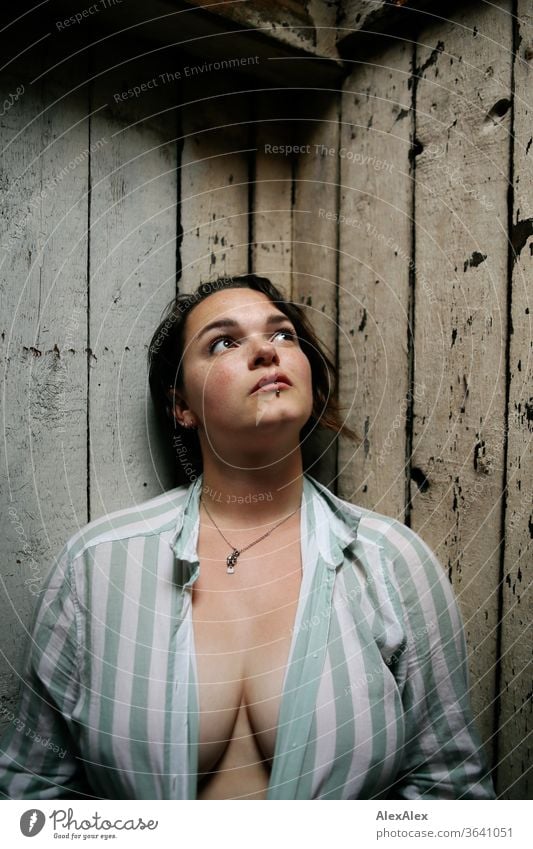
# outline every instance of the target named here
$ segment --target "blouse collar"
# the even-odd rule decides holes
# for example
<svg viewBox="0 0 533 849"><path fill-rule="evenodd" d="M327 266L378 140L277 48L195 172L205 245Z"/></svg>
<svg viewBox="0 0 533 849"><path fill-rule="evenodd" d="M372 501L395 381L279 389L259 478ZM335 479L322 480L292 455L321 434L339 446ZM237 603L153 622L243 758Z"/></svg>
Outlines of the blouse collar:
<svg viewBox="0 0 533 849"><path fill-rule="evenodd" d="M361 509L339 498L308 474L303 474L301 510L302 564L304 570L310 553L315 551L319 553L327 568L335 570L344 558L344 551L357 537L358 526L362 515ZM182 574L178 576L178 582L183 586L193 584L199 573L199 563L197 547L199 532L199 506L204 474L200 474L190 486L179 508L174 532L170 540L170 545L181 568Z"/></svg>

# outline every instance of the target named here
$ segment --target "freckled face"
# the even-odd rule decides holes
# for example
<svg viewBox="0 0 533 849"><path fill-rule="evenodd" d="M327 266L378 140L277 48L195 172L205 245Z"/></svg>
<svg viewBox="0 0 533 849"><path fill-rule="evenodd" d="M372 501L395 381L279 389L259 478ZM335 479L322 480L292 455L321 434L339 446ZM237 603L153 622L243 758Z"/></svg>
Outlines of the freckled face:
<svg viewBox="0 0 533 849"><path fill-rule="evenodd" d="M186 319L183 367L183 393L199 427L215 440L217 435L247 431L256 435L267 433L274 436L281 426L297 435L310 416L313 404L312 375L309 361L299 345L294 325L265 294L246 288L236 288L215 292L195 306ZM283 373L291 385L281 387L278 397L274 388L251 393L260 378L270 377L277 372Z"/></svg>

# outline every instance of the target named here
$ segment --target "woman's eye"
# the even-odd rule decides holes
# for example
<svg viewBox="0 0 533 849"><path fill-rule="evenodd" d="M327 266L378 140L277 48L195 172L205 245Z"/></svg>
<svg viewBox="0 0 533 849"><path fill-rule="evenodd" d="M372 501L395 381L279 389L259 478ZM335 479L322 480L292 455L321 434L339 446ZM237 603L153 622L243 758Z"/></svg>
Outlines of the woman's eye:
<svg viewBox="0 0 533 849"><path fill-rule="evenodd" d="M281 329L277 331L275 335L283 334L284 336L288 337L289 341L296 341L296 333L289 329Z"/></svg>
<svg viewBox="0 0 533 849"><path fill-rule="evenodd" d="M229 342L234 344L236 341L233 337L225 335L227 336L222 336L215 339L209 344L208 349L210 354L217 352L217 346L222 343ZM271 338L275 339L277 336L281 335L285 336L288 341L293 342L297 340L296 332L288 328L286 329L281 329L275 332ZM236 340L239 342L243 340ZM222 348L218 350L225 350Z"/></svg>
<svg viewBox="0 0 533 849"><path fill-rule="evenodd" d="M216 346L223 342L228 341L232 342L234 341L231 337L227 336L222 336L224 337L219 337L209 344L209 353L214 353L215 351Z"/></svg>

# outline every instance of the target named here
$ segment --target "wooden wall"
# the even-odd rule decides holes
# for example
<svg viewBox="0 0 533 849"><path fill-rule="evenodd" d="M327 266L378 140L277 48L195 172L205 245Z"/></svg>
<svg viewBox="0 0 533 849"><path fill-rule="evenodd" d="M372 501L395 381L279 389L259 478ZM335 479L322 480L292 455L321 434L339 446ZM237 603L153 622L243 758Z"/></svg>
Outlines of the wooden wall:
<svg viewBox="0 0 533 849"><path fill-rule="evenodd" d="M498 793L504 798L528 798L531 794L531 596L530 592L532 507L531 490L531 258L533 254L531 207L531 84L533 75L530 6L505 0L492 4L467 4L453 14L453 21L428 17L410 39L382 38L379 52L364 60L349 59L353 69L344 82L341 109L341 145L345 145L340 176L339 315L341 399L352 408L348 421L363 435L363 445L356 451L343 439L339 453L339 486L342 496L406 521L433 547L449 575L462 610L469 649L474 713L495 771Z"/></svg>
<svg viewBox="0 0 533 849"><path fill-rule="evenodd" d="M503 798L528 797L528 729L531 707L528 573L531 533L531 235L531 83L533 51L525 33L532 22L528 3L520 2L514 25L512 3L469 4L448 22L431 18L411 38L383 40L378 53L347 56L343 85L270 87L246 73L208 71L187 77L182 70L199 62L178 49L143 48L123 36L85 47L77 33L41 43L18 60L16 43L2 75L0 265L1 347L4 381L2 505L4 550L0 676L3 722L14 705L26 629L44 573L65 539L92 517L154 495L172 485L171 460L157 437L146 381L146 356L151 333L172 295L221 274L254 271L268 276L289 296L303 304L338 365L340 398L349 424L362 436L359 444L326 440L317 476L346 499L409 523L435 549L451 579L463 613L469 649L474 712ZM298 156L281 152L281 145L300 145Z"/></svg>

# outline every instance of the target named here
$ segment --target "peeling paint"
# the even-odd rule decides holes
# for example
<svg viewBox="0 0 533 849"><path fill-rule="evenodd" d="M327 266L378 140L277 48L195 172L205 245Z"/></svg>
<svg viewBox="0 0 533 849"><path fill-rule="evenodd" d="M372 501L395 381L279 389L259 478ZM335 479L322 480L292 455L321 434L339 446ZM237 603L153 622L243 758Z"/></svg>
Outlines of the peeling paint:
<svg viewBox="0 0 533 849"><path fill-rule="evenodd" d="M469 267L477 267L486 260L487 256L486 254L483 254L478 251L474 251L470 258L466 259L464 263L464 272L466 272Z"/></svg>
<svg viewBox="0 0 533 849"><path fill-rule="evenodd" d="M439 40L436 46L432 51L429 57L424 64L417 69L416 74L419 76L429 67L436 64L440 55L441 55L445 48L445 43Z"/></svg>
<svg viewBox="0 0 533 849"><path fill-rule="evenodd" d="M517 222L513 225L511 233L511 241L513 249L513 261L516 261L527 241L530 236L533 235L533 218L528 218Z"/></svg>
<svg viewBox="0 0 533 849"><path fill-rule="evenodd" d="M473 465L475 471L479 471L478 470L486 472L487 470L486 464L483 462L486 452L485 448L486 444L484 440L481 439L475 444L474 449Z"/></svg>
<svg viewBox="0 0 533 849"><path fill-rule="evenodd" d="M427 477L423 471L420 468L412 466L410 474L411 478L416 484L420 492L424 493L430 488L430 483Z"/></svg>
<svg viewBox="0 0 533 849"><path fill-rule="evenodd" d="M418 139L415 138L409 151L409 157L411 161L416 157L422 154L424 147L423 143Z"/></svg>
<svg viewBox="0 0 533 849"><path fill-rule="evenodd" d="M395 123L402 120L410 114L410 109L401 109L396 118L394 123Z"/></svg>
<svg viewBox="0 0 533 849"><path fill-rule="evenodd" d="M511 106L511 102L509 98L501 98L494 104L487 114L483 123L495 126L500 124L503 117L505 117Z"/></svg>

